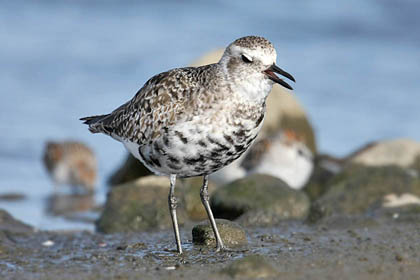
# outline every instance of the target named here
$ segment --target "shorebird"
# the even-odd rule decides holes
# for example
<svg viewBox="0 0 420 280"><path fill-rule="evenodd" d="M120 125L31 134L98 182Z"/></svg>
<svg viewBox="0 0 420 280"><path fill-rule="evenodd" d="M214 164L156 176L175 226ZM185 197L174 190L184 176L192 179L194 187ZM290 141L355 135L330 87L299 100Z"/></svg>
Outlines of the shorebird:
<svg viewBox="0 0 420 280"><path fill-rule="evenodd" d="M178 253L182 253L182 249L176 214L177 200L174 194L176 178L203 176L203 184L200 191L201 200L208 215L216 240L216 251L226 249L221 238L209 204L208 185L208 175L229 164L242 155L253 142L262 126L266 108L265 101L275 82L291 90L290 85L275 74L275 72L295 82L294 77L275 65L277 55L272 43L262 37L248 36L237 39L229 45L218 63L197 67L176 68L156 75L147 81L133 98L109 114L81 118L92 133L104 133L123 143L126 148L149 169L157 175L169 175L170 183L168 201Z"/></svg>
<svg viewBox="0 0 420 280"><path fill-rule="evenodd" d="M253 145L249 153L247 153L241 165L245 169L248 174L257 173L271 175L282 179L293 189L302 189L308 181L313 169L314 164L314 160L312 152L305 144L300 136L296 134L293 130L288 129L262 139Z"/></svg>
<svg viewBox="0 0 420 280"><path fill-rule="evenodd" d="M89 193L94 192L97 170L97 164L95 156L91 149L82 143L73 141L53 142L51 141L46 143L43 159L44 164L48 172L54 183L56 191L59 185L71 185L75 193L80 187Z"/></svg>
<svg viewBox="0 0 420 280"><path fill-rule="evenodd" d="M212 174L210 178L221 184L227 183L254 173L267 174L281 179L288 184L288 186L294 189L302 189L308 181L312 172L314 164L314 157L312 152L306 145L301 137L294 131L290 129L285 129L272 135L263 137L255 142L252 147L237 160L228 166Z"/></svg>

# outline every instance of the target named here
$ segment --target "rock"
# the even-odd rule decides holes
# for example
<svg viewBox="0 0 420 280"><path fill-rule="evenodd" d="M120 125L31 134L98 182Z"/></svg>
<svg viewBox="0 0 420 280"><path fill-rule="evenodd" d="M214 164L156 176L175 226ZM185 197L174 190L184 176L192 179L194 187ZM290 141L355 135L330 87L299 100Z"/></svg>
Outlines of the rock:
<svg viewBox="0 0 420 280"><path fill-rule="evenodd" d="M414 162L413 163L410 167L410 169L411 169L418 175L416 176L420 176L420 156L417 156Z"/></svg>
<svg viewBox="0 0 420 280"><path fill-rule="evenodd" d="M104 210L100 218L97 223L97 230L104 232L112 232L139 231L157 228L167 228L172 227L172 222L170 218L168 206L169 178L162 176L157 176L151 175L120 185L114 186L108 195ZM207 219L207 214L201 202L200 191L203 181L202 177L193 177L195 178L177 179L175 194L178 200L177 215L180 223L188 219L194 221ZM209 182L209 195L217 188L212 182Z"/></svg>
<svg viewBox="0 0 420 280"><path fill-rule="evenodd" d="M328 155L324 155L320 154L322 155L317 155L315 159L314 170L309 180L309 181L303 189L303 190L309 197L311 201L314 201L326 193L331 185L330 182L342 169L343 165L343 161Z"/></svg>
<svg viewBox="0 0 420 280"><path fill-rule="evenodd" d="M401 207L407 205L416 205L420 206L420 198L417 196L412 194L406 193L399 195L394 194L396 193L392 193L385 196L384 199L382 206L388 208L394 208Z"/></svg>
<svg viewBox="0 0 420 280"><path fill-rule="evenodd" d="M408 222L414 224L420 224L420 205L417 203L411 203L402 206L396 207L384 207L376 209L372 212L372 216L374 216L376 220L379 220L380 218L391 219L398 222Z"/></svg>
<svg viewBox="0 0 420 280"><path fill-rule="evenodd" d="M7 231L17 233L32 233L34 229L30 226L13 218L7 211L0 209L0 231Z"/></svg>
<svg viewBox="0 0 420 280"><path fill-rule="evenodd" d="M221 219L216 219L216 223L221 237L224 243L228 247L241 247L247 245L247 240L245 232L243 228L236 223L227 220ZM209 220L207 220L193 227L192 231L193 243L197 245L204 245L212 247L216 247L216 240L211 226Z"/></svg>
<svg viewBox="0 0 420 280"><path fill-rule="evenodd" d="M376 217L385 216L388 218L391 218L395 220L402 221L417 223L420 221L420 197L413 194L408 193L404 193L400 195L396 195L394 192L385 196L382 203L381 208L373 210Z"/></svg>
<svg viewBox="0 0 420 280"><path fill-rule="evenodd" d="M26 199L26 198L25 194L19 193L18 193L10 192L12 193L8 193L0 194L0 201L18 201Z"/></svg>
<svg viewBox="0 0 420 280"><path fill-rule="evenodd" d="M268 262L263 256L257 255L250 255L238 260L233 262L221 271L222 274L226 274L233 278L248 279L256 279L265 278L269 277L274 279L278 276L278 272L271 263Z"/></svg>
<svg viewBox="0 0 420 280"><path fill-rule="evenodd" d="M112 174L108 180L108 183L113 186L118 185L129 182L141 177L146 176L152 175L152 172L147 169L139 160L134 157L129 153L128 153L126 158L124 162L121 167L120 167Z"/></svg>
<svg viewBox="0 0 420 280"><path fill-rule="evenodd" d="M7 211L0 209L0 232L5 232L15 234L29 234L34 232L34 228L22 222L17 220L10 215Z"/></svg>
<svg viewBox="0 0 420 280"><path fill-rule="evenodd" d="M112 188L108 195L104 210L96 225L99 232L107 233L120 232L133 232L154 229L171 228L172 224L169 212L168 205L169 178L157 176L146 176L131 182ZM177 184L175 191L178 200L177 216L178 214L178 221L181 225L186 217L185 211L183 202L178 194L177 189L180 184Z"/></svg>
<svg viewBox="0 0 420 280"><path fill-rule="evenodd" d="M407 170L397 166L369 167L358 165L352 165L346 167L341 173L331 180L329 190L319 199L313 203L308 220L312 222L318 221L319 219L336 215L352 215L363 214L378 208L386 206L386 197L393 194L397 196L408 194L418 197L420 196L420 179Z"/></svg>
<svg viewBox="0 0 420 280"><path fill-rule="evenodd" d="M192 178L187 178L179 180L182 184L179 188L179 194L182 198L186 212L189 218L194 221L200 221L208 218L207 214L203 205L202 204L200 196L200 190L202 186L203 182L203 177L194 177ZM208 190L210 196L216 189L217 187L213 182L209 181Z"/></svg>
<svg viewBox="0 0 420 280"><path fill-rule="evenodd" d="M254 226L263 227L268 227L279 224L286 220L291 219L298 219L303 220L307 217L305 216L301 218L290 218L288 212L281 213L280 215L272 209L259 209L255 210L250 210L246 212L234 221L245 227L250 227Z"/></svg>
<svg viewBox="0 0 420 280"><path fill-rule="evenodd" d="M395 165L406 168L414 164L418 156L420 156L420 143L409 139L397 139L395 140L387 140L371 144L355 152L353 155L349 156L348 161L352 163L370 166L374 166Z"/></svg>
<svg viewBox="0 0 420 280"><path fill-rule="evenodd" d="M23 236L26 237L33 234L35 231L32 227L22 222L17 220L10 215L6 210L0 209L0 256L9 256L10 252L16 253L16 243L20 244L15 238L19 236Z"/></svg>
<svg viewBox="0 0 420 280"><path fill-rule="evenodd" d="M310 205L309 199L305 193L300 191L294 190L289 187L280 179L266 175L254 174L242 179L237 180L225 186L218 188L211 197L211 205L214 215L219 218L223 218L233 220L248 212L255 211L254 213L264 213L265 217L272 217L277 216L277 219L304 219L308 212ZM271 221L264 221L263 225L268 225ZM266 212L257 212L262 210ZM251 219L249 216L247 219Z"/></svg>

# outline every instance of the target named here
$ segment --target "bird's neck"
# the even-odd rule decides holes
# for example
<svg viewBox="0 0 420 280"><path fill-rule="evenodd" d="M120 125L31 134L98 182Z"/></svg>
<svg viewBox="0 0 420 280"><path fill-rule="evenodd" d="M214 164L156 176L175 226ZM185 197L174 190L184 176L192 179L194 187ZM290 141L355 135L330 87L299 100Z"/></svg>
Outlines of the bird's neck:
<svg viewBox="0 0 420 280"><path fill-rule="evenodd" d="M251 80L240 80L235 82L233 87L236 89L234 91L237 98L245 102L256 104L264 104L273 86L270 84L259 81L250 79Z"/></svg>
<svg viewBox="0 0 420 280"><path fill-rule="evenodd" d="M223 78L227 87L228 87L232 98L233 99L242 103L245 103L257 105L263 105L267 99L268 95L271 91L273 85L272 82L267 79L262 79L260 75L251 73L244 73L244 75L234 75L230 74L224 63L221 61L218 66L223 74Z"/></svg>

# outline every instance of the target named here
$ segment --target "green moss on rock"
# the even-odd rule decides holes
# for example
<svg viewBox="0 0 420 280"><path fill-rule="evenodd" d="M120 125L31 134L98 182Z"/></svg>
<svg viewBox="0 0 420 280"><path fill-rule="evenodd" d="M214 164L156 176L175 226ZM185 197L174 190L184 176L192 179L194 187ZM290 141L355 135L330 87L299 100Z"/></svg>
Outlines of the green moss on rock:
<svg viewBox="0 0 420 280"><path fill-rule="evenodd" d="M168 201L169 181L167 177L147 176L132 182L112 188L108 195L104 210L96 225L99 232L109 233L118 232L132 232L141 231L159 228L170 228L172 225L168 208ZM179 223L182 224L186 216L182 201L179 201L177 211Z"/></svg>
<svg viewBox="0 0 420 280"><path fill-rule="evenodd" d="M221 219L216 219L216 223L218 228L219 233L225 245L229 247L233 247L244 246L248 243L244 229L236 223L227 220ZM193 243L197 245L204 245L214 247L216 246L216 241L210 222L207 220L195 226L192 230Z"/></svg>
<svg viewBox="0 0 420 280"><path fill-rule="evenodd" d="M381 207L385 196L392 193L398 195L405 193L409 193L415 195L420 196L420 179L412 174L406 169L395 166L369 167L358 165L351 165L345 169L331 181L331 187L327 193L319 199L312 205L309 217L309 221L313 222L325 217L336 215L355 215L365 213L373 207Z"/></svg>
<svg viewBox="0 0 420 280"><path fill-rule="evenodd" d="M227 185L218 188L211 197L211 205L215 216L221 218L233 220L248 212L255 211L264 210L285 219L304 219L308 212L310 204L308 197L305 193L290 188L282 180L268 175L255 174L245 178L237 180Z"/></svg>

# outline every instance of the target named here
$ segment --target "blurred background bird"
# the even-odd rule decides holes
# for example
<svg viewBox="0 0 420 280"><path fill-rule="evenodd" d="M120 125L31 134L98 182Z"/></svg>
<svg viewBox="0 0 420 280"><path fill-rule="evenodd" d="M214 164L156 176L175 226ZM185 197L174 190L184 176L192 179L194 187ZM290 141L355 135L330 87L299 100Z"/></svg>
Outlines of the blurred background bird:
<svg viewBox="0 0 420 280"><path fill-rule="evenodd" d="M286 129L275 134L261 138L250 148L249 152L235 162L221 170L215 173L212 179L221 184L245 177L247 175L257 173L270 175L281 179L287 183L293 189L302 189L308 181L313 170L314 162L314 157L312 152L306 145L302 138L292 130Z"/></svg>
<svg viewBox="0 0 420 280"><path fill-rule="evenodd" d="M282 179L293 189L302 189L308 181L313 169L314 163L314 157L310 149L306 146L301 137L292 130L285 130L274 135L263 139L256 143L243 160L241 167L245 169L248 174L258 173L263 174L267 174Z"/></svg>
<svg viewBox="0 0 420 280"><path fill-rule="evenodd" d="M76 141L70 141L56 142L50 141L46 143L43 159L44 164L50 176L54 183L56 191L59 185L70 185L74 193L80 192L93 193L95 186L97 174L97 164L95 156L92 150L84 144Z"/></svg>

